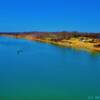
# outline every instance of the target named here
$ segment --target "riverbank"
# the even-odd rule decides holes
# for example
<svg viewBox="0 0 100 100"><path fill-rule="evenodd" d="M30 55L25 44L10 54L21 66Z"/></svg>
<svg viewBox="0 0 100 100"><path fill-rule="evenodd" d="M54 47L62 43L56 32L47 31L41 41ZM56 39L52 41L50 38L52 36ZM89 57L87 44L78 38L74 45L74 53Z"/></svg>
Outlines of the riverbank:
<svg viewBox="0 0 100 100"><path fill-rule="evenodd" d="M76 38L73 38L69 40L65 40L59 41L57 42L46 39L44 40L40 39L36 39L33 41L37 41L51 44L60 46L65 47L67 47L79 49L85 49L91 51L93 51L100 52L100 47L96 47L94 46L100 43L92 43L80 41L80 40Z"/></svg>
<svg viewBox="0 0 100 100"><path fill-rule="evenodd" d="M93 51L100 52L100 38L96 38L99 37L99 34L95 35L96 34L84 34L86 35L82 34L77 34L79 33L75 34L75 33L71 35L71 33L69 33L69 34L65 32L66 33L62 32L64 33L55 33L57 34L51 33L31 33L15 34L1 34L1 36L12 37L10 38L24 39L33 41L37 41L51 44L60 46L64 47L68 48L67 47L79 49L85 49L89 51Z"/></svg>

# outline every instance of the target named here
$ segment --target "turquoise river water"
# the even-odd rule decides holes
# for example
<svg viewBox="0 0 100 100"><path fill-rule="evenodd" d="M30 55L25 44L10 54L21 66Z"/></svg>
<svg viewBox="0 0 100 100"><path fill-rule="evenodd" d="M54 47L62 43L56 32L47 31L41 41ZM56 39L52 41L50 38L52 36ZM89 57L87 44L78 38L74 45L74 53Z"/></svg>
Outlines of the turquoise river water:
<svg viewBox="0 0 100 100"><path fill-rule="evenodd" d="M9 38L5 37L0 37L0 100L100 100L100 54L96 53L92 53L82 50L77 50L69 48L64 48L44 43L37 42L25 40Z"/></svg>

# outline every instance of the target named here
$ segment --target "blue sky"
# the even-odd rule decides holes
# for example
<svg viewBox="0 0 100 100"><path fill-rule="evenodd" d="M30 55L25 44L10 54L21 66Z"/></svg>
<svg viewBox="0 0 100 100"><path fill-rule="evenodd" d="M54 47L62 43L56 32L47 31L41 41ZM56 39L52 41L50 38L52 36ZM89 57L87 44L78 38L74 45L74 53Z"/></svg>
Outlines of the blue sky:
<svg viewBox="0 0 100 100"><path fill-rule="evenodd" d="M100 0L0 0L0 31L3 32L9 32L34 31L73 31L92 32L100 32Z"/></svg>

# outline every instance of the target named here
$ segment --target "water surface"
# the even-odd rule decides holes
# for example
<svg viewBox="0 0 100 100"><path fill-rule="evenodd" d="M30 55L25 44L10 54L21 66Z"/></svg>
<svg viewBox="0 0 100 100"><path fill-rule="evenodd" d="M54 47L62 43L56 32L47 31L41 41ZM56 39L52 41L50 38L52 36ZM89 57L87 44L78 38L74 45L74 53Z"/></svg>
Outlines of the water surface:
<svg viewBox="0 0 100 100"><path fill-rule="evenodd" d="M89 96L100 96L100 54L90 53L85 51L59 47L52 45L43 43L24 40L4 37L0 37L0 100L89 100Z"/></svg>

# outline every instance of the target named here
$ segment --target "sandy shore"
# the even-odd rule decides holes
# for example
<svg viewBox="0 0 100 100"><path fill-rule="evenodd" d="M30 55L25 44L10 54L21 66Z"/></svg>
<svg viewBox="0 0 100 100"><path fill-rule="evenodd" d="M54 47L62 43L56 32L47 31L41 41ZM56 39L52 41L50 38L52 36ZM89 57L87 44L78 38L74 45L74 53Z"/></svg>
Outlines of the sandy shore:
<svg viewBox="0 0 100 100"><path fill-rule="evenodd" d="M72 38L68 40L67 40L53 41L52 38L47 39L49 38L41 39L43 38L37 38L31 35L27 35L21 36L23 35L18 35L17 37L14 35L8 36L10 35L2 35L5 36L13 38L17 38L29 40L33 41L37 41L46 43L60 46L65 47L67 47L79 49L85 49L89 51L93 51L100 52L100 47L95 47L94 45L98 44L97 43L93 43L80 41L80 39L78 38Z"/></svg>
<svg viewBox="0 0 100 100"><path fill-rule="evenodd" d="M63 42L63 41L56 42L48 40L37 39L34 41L40 41L41 42L48 43L60 46L65 47L75 48L80 49L85 49L91 51L95 51L100 52L100 48L98 48L94 47L95 43L89 43L85 42L87 43L83 42L82 42L77 39L73 39L67 40Z"/></svg>

